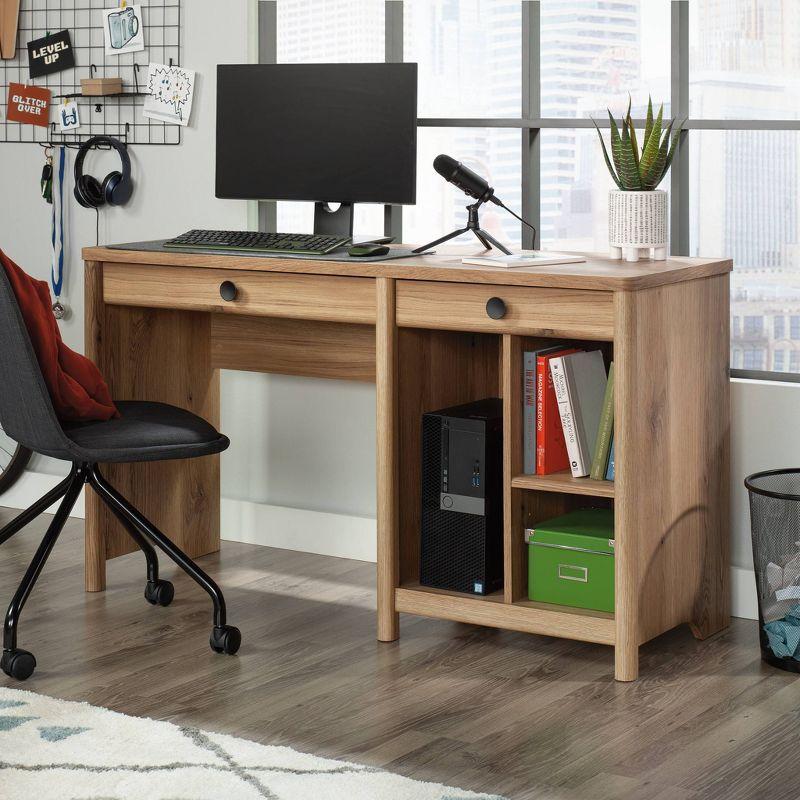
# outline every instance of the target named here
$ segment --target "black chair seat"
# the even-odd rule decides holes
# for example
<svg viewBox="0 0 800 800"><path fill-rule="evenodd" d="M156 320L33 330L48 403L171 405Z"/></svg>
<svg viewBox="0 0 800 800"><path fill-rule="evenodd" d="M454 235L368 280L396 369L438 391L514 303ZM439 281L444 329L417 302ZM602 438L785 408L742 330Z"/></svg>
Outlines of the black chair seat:
<svg viewBox="0 0 800 800"><path fill-rule="evenodd" d="M188 411L163 403L140 401L120 401L116 403L121 415L118 419L77 423L62 423L64 433L80 450L80 458L88 462L139 462L189 458L214 454L224 451L229 445L229 439L200 417Z"/></svg>

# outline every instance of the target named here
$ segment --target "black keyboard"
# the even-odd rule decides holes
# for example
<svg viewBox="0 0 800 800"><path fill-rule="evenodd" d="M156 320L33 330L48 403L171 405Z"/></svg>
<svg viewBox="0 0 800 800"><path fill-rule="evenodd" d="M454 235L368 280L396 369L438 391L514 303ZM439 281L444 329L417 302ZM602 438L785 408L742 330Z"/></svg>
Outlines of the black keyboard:
<svg viewBox="0 0 800 800"><path fill-rule="evenodd" d="M350 237L326 235L273 233L238 231L192 230L164 243L164 247L189 249L202 248L222 250L240 251L308 254L313 255L321 255L329 253L340 247L351 243Z"/></svg>

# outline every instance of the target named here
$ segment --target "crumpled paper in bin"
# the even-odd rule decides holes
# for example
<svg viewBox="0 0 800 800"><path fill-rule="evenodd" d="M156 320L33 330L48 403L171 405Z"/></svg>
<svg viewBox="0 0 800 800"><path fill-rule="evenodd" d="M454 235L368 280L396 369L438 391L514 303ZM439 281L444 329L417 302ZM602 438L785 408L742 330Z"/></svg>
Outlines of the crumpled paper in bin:
<svg viewBox="0 0 800 800"><path fill-rule="evenodd" d="M766 623L763 627L767 635L770 647L774 654L779 657L791 657L800 659L796 654L800 645L800 603L792 607L783 619Z"/></svg>

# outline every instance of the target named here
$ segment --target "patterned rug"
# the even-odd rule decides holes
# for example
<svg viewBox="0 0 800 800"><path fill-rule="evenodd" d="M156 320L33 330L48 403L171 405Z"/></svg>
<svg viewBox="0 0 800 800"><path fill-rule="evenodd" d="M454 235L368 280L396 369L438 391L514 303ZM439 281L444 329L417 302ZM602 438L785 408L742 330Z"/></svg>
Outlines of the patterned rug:
<svg viewBox="0 0 800 800"><path fill-rule="evenodd" d="M5 800L219 800L423 800L503 800L496 796L481 795L436 784L419 782L365 766L319 758L284 747L266 746L237 738L143 718L135 718L86 704L54 699L25 691L0 688L0 799Z"/></svg>

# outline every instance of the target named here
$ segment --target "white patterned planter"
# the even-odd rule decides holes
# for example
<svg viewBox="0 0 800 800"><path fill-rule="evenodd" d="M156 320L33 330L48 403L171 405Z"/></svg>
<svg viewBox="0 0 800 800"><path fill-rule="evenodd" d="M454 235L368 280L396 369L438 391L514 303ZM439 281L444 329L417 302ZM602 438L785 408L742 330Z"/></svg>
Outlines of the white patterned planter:
<svg viewBox="0 0 800 800"><path fill-rule="evenodd" d="M609 194L609 241L611 258L635 261L652 257L656 260L665 260L667 250L668 208L668 195L664 190L644 191L631 191L611 190Z"/></svg>

